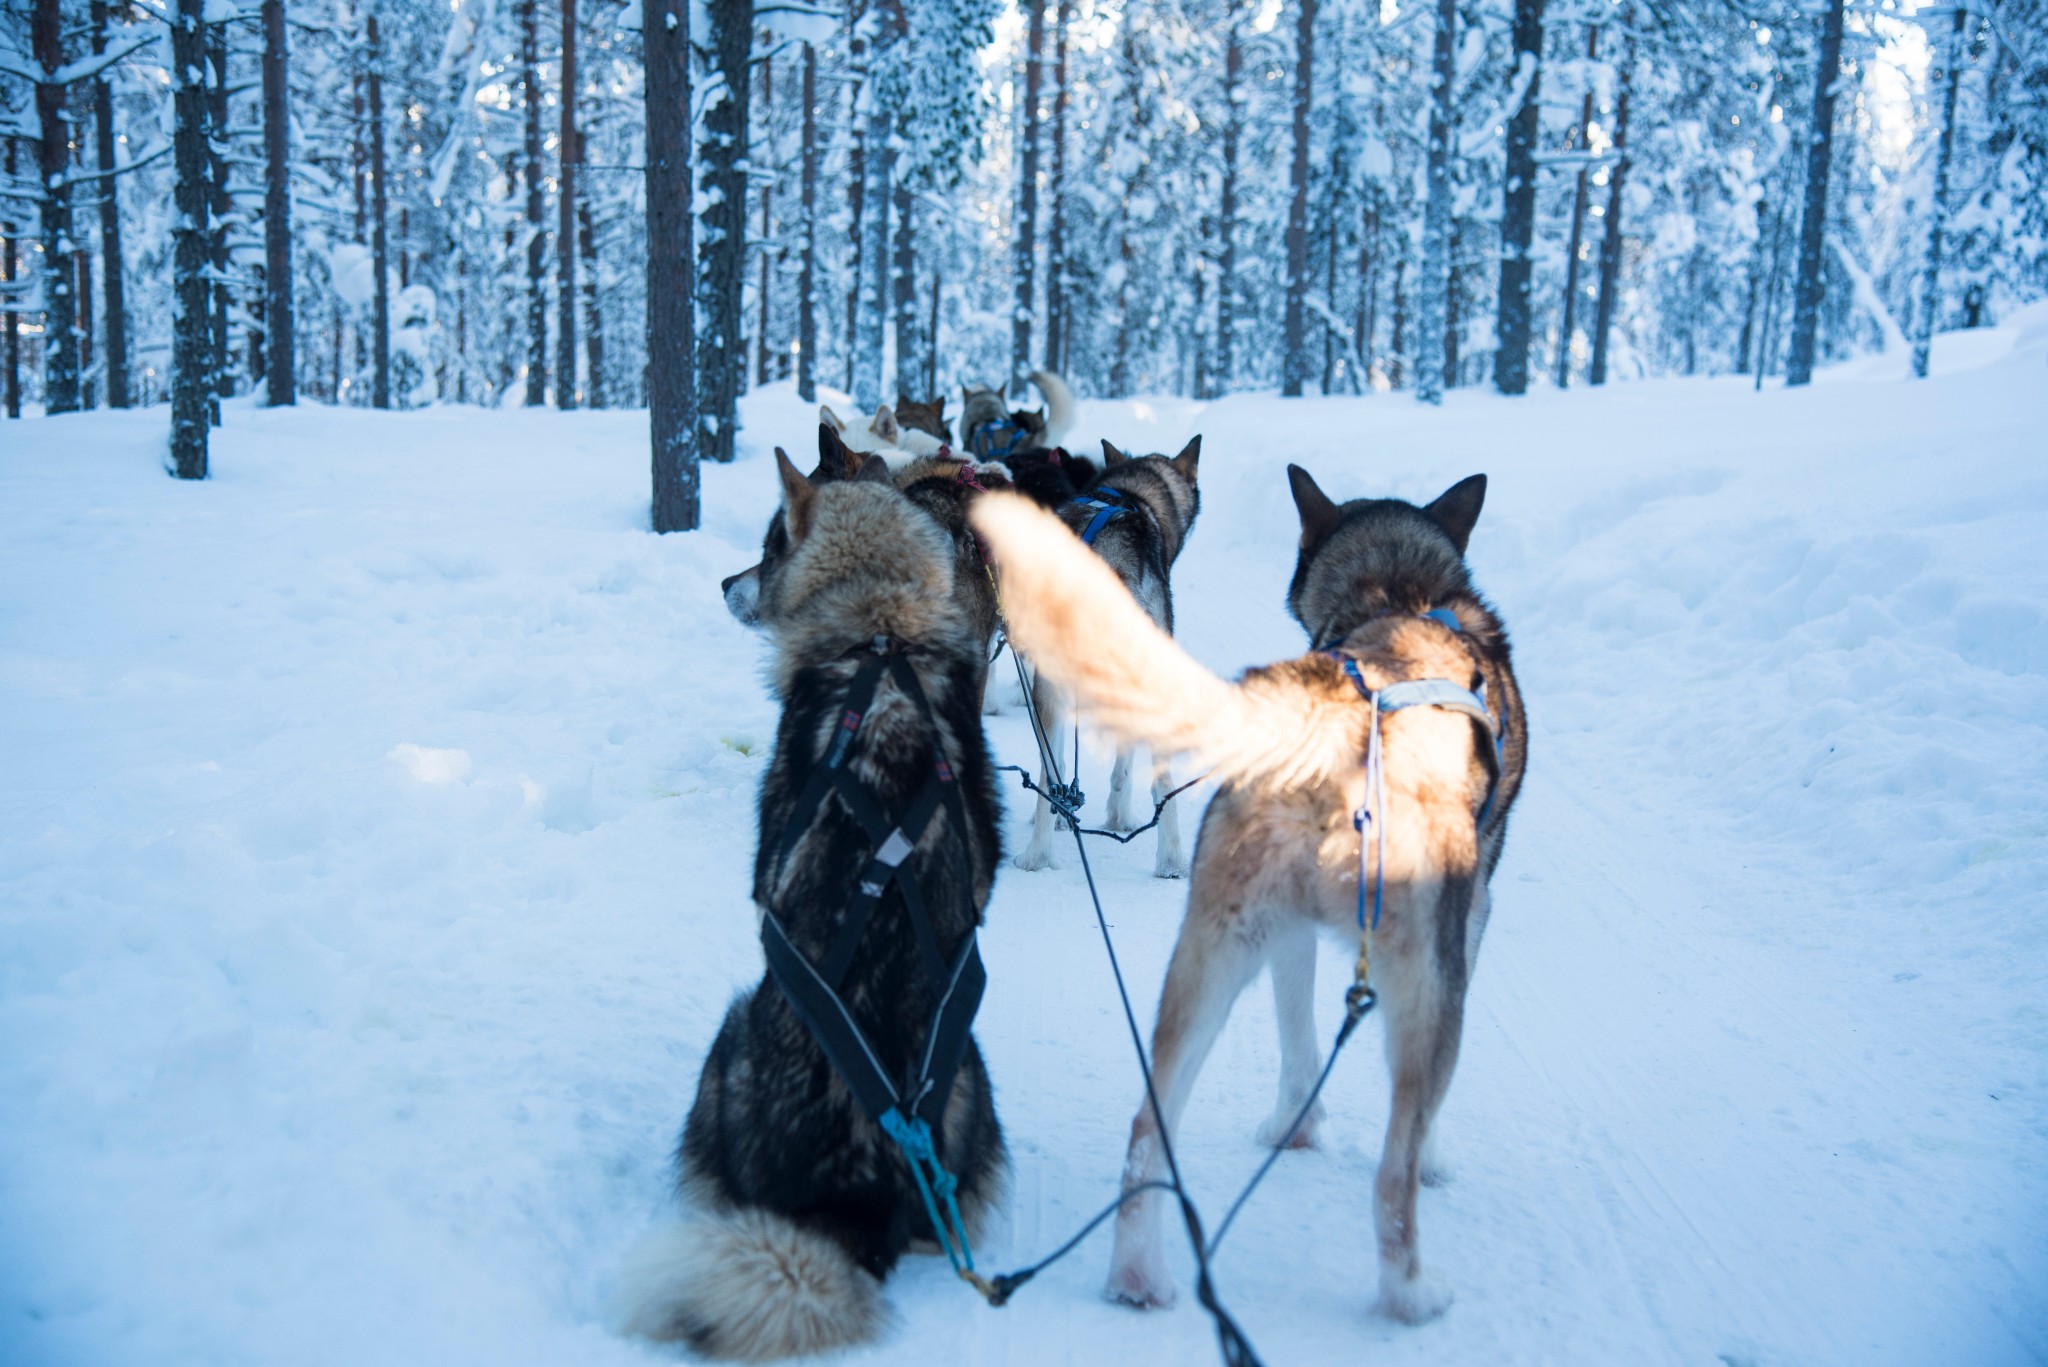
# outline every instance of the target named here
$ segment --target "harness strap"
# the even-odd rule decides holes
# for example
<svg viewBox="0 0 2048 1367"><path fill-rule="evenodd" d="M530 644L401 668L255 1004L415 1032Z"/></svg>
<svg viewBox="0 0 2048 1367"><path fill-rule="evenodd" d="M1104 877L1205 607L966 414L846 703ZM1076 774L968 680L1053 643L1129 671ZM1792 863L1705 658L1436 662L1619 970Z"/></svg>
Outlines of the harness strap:
<svg viewBox="0 0 2048 1367"><path fill-rule="evenodd" d="M969 451L982 459L1003 459L1009 456L1021 442L1025 434L1023 427L1008 416L1004 415L984 420L965 434L965 443Z"/></svg>
<svg viewBox="0 0 2048 1367"><path fill-rule="evenodd" d="M1112 486L1089 492L1075 500L1075 506L1094 508L1095 512L1080 535L1083 543L1091 547L1102 530L1118 517L1130 514L1133 510L1123 503L1124 493Z"/></svg>

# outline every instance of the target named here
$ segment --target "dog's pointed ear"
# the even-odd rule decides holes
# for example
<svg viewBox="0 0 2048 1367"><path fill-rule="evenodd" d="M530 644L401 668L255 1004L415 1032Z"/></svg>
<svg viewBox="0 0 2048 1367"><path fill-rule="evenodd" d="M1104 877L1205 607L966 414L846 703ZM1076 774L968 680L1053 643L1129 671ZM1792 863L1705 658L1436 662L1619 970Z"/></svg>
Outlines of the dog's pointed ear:
<svg viewBox="0 0 2048 1367"><path fill-rule="evenodd" d="M777 471L780 482L786 530L793 542L800 542L809 532L817 488L790 461L786 453L779 446L776 450ZM831 430L821 424L821 431Z"/></svg>
<svg viewBox="0 0 2048 1367"><path fill-rule="evenodd" d="M1121 464L1128 459L1125 453L1113 445L1106 437L1101 442L1106 467L1114 467Z"/></svg>
<svg viewBox="0 0 2048 1367"><path fill-rule="evenodd" d="M855 456L844 443L839 430L822 421L819 427L819 462L812 479L818 483L827 483L851 478L857 468Z"/></svg>
<svg viewBox="0 0 2048 1367"><path fill-rule="evenodd" d="M1487 476L1480 474L1461 480L1427 506L1425 510L1450 536L1461 555L1465 553L1469 538L1482 508L1487 485Z"/></svg>
<svg viewBox="0 0 2048 1367"><path fill-rule="evenodd" d="M1178 455L1172 458L1172 465L1191 483L1196 483L1202 436L1197 434L1187 444Z"/></svg>
<svg viewBox="0 0 2048 1367"><path fill-rule="evenodd" d="M895 414L887 404L879 405L872 421L870 430L879 438L892 446L897 444L900 437L900 431Z"/></svg>
<svg viewBox="0 0 2048 1367"><path fill-rule="evenodd" d="M1320 541L1334 529L1340 517L1340 510L1323 492L1309 473L1299 465L1289 464L1287 469L1290 486L1301 522L1301 545L1306 548Z"/></svg>
<svg viewBox="0 0 2048 1367"><path fill-rule="evenodd" d="M856 482L891 484L894 479L886 458L878 454L872 454L867 456L852 479Z"/></svg>
<svg viewBox="0 0 2048 1367"><path fill-rule="evenodd" d="M821 423L828 425L838 432L844 432L846 424L828 405L821 404L819 410L819 416Z"/></svg>

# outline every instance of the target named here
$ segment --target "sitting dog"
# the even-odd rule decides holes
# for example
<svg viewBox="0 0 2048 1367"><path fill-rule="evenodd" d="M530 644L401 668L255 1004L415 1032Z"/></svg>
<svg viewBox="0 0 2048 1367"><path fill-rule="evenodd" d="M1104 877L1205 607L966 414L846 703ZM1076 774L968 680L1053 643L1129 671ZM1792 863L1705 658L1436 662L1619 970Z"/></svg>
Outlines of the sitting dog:
<svg viewBox="0 0 2048 1367"><path fill-rule="evenodd" d="M953 440L951 430L945 418L946 398L942 395L923 402L913 401L899 395L894 414L900 429L918 432L936 439L940 444L950 446Z"/></svg>
<svg viewBox="0 0 2048 1367"><path fill-rule="evenodd" d="M947 438L900 421L897 412L886 404L879 406L871 418L849 422L841 417L828 405L820 404L819 414L821 423L831 426L850 450L858 454L880 454L894 468L916 458L938 454L947 444Z"/></svg>
<svg viewBox="0 0 2048 1367"><path fill-rule="evenodd" d="M1149 455L1132 459L1104 439L1105 470L1088 493L1058 507L1057 517L1100 556L1158 627L1171 634L1173 621L1170 573L1200 509L1197 476L1201 438L1197 435L1177 456ZM1071 764L1066 745L1069 709L1056 682L1035 683L1032 692L1042 728L1056 758ZM1179 824L1177 800L1170 800L1160 812L1154 873L1161 878L1186 877L1188 864ZM1130 776L1134 750L1121 744L1113 764L1106 829L1127 832L1142 824L1133 809ZM1030 843L1015 863L1030 871L1053 866L1054 817L1050 802L1039 796ZM1167 754L1154 751L1153 802L1158 803L1173 786Z"/></svg>
<svg viewBox="0 0 2048 1367"><path fill-rule="evenodd" d="M1264 965L1272 970L1281 1043L1280 1095L1258 1139L1269 1146L1312 1146L1320 1105L1292 1130L1320 1065L1312 1002L1316 929L1359 936L1371 887L1379 921L1370 938L1371 979L1384 1013L1394 1095L1375 1193L1380 1305L1391 1317L1415 1323L1439 1313L1449 1298L1421 1269L1415 1203L1430 1125L1447 1090L1458 1053L1466 991L1490 909L1488 888L1526 763L1526 727L1503 625L1472 585L1463 555L1484 496L1484 476L1464 480L1424 508L1393 499L1332 503L1304 470L1289 468L1302 534L1288 605L1318 650L1223 683L1184 654L1068 531L1016 499L985 502L973 516L1003 570L1008 629L1045 676L1074 691L1087 716L1121 742L1198 755L1224 784L1203 818L1187 911L1164 985L1151 1049L1161 1115L1142 1105L1132 1127L1125 1190L1161 1174L1160 1125L1176 1131L1198 1071L1239 993ZM1175 1291L1165 1263L1158 1194L1137 1195L1120 1210L1108 1295L1141 1308L1169 1304ZM1384 801L1367 793L1365 761L1373 718L1378 718ZM1388 686L1423 679L1430 705L1402 705ZM1361 813L1370 800L1376 847L1368 880Z"/></svg>
<svg viewBox="0 0 2048 1367"><path fill-rule="evenodd" d="M967 1029L982 982L973 944L1000 855L997 792L979 717L982 648L954 587L956 549L937 523L894 486L884 462L869 458L856 477L813 484L777 452L783 503L767 530L759 572L758 617L774 642L773 683L784 709L761 792L755 881L768 973L733 1003L705 1062L680 1144L681 1188L693 1218L642 1249L629 1276L627 1329L721 1358L758 1361L831 1350L876 1339L889 1316L879 1286L904 1253L933 1232L911 1170L883 1124L918 1118L940 1163L958 1179L957 1205L970 1238L1001 1191L1008 1165L983 1062ZM855 1032L833 1036L804 983L816 979ZM847 1066L864 1051L873 1072Z"/></svg>

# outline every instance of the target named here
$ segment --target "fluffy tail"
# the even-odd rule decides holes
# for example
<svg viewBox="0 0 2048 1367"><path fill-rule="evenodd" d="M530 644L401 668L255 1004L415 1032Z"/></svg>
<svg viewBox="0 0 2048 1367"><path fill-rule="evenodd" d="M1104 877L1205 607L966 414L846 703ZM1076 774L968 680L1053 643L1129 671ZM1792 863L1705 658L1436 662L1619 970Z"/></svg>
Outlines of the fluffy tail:
<svg viewBox="0 0 2048 1367"><path fill-rule="evenodd" d="M838 1243L765 1211L751 1210L673 1225L653 1233L629 1255L617 1296L617 1316L623 1332L663 1341L682 1341L701 1355L756 1363L813 1354L875 1341L890 1320L878 1281L856 1265Z"/></svg>
<svg viewBox="0 0 2048 1367"><path fill-rule="evenodd" d="M991 549L1000 571L1001 604L1011 640L1045 676L1072 693L1084 718L1125 745L1142 744L1158 755L1190 753L1211 767L1218 781L1297 787L1326 782L1354 765L1364 736L1361 708L1339 688L1310 686L1303 670L1284 666L1256 671L1240 684L1228 684L1200 665L1154 624L1106 563L1090 551L1062 522L1019 497L992 494L976 500L969 517Z"/></svg>
<svg viewBox="0 0 2048 1367"><path fill-rule="evenodd" d="M1030 379L1047 399L1047 412L1046 429L1042 439L1046 447L1063 447L1077 417L1077 402L1071 390L1059 376L1043 369L1031 372Z"/></svg>

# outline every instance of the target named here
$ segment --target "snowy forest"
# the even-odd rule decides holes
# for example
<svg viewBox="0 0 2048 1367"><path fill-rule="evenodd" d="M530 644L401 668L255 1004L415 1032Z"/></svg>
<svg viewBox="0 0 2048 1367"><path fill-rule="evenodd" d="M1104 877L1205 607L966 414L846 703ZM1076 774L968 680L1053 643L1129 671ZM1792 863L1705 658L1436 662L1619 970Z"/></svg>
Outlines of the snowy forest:
<svg viewBox="0 0 2048 1367"><path fill-rule="evenodd" d="M741 393L780 379L847 390L861 408L1051 368L1086 395L1407 392L1426 402L1455 386L1594 385L1646 375L1738 372L1798 385L1820 361L1887 347L1925 349L1932 331L1990 324L2048 289L2048 9L2036 0L1909 6L1897 0L1027 0L856 0L844 9L798 0L648 1L536 0L9 0L0 39L6 413L173 403L177 471L203 475L205 430L227 395L405 409L433 403L653 408L660 526L695 526L695 461L732 459Z"/></svg>

